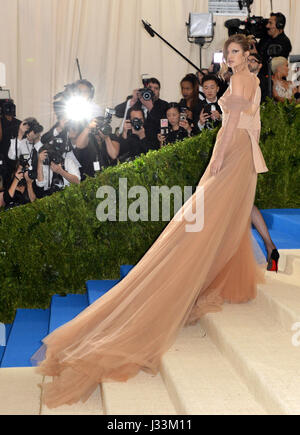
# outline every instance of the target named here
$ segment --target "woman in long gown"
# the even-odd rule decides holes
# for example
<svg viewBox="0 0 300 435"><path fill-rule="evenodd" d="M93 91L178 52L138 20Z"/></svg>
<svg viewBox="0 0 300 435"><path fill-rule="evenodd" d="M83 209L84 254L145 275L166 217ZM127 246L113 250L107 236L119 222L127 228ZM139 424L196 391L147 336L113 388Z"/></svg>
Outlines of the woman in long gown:
<svg viewBox="0 0 300 435"><path fill-rule="evenodd" d="M254 202L258 172L268 171L258 144L260 129L260 90L258 78L248 70L247 61L251 41L245 35L234 35L225 42L224 57L234 72L228 89L219 102L223 112L223 124L218 134L212 158L194 194L179 211L148 251L128 275L106 294L71 321L55 331L43 340L43 345L31 360L40 366L36 369L40 374L53 377L53 381L43 385L43 401L50 408L79 401L86 401L99 383L110 380L125 381L142 370L154 374L158 372L162 355L173 343L180 328L196 322L205 313L220 311L223 302L242 303L255 299L257 283L263 281L264 269L255 262L251 238L251 212ZM180 213L186 216L196 209L197 201L204 190L204 226L200 232L187 232L185 219L177 219Z"/></svg>

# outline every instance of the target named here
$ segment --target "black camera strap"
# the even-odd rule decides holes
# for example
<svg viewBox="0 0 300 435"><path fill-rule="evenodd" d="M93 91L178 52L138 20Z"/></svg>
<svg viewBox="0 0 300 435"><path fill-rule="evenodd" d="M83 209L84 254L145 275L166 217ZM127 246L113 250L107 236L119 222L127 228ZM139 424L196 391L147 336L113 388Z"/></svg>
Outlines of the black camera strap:
<svg viewBox="0 0 300 435"><path fill-rule="evenodd" d="M15 160L18 160L18 138L16 135L15 142Z"/></svg>

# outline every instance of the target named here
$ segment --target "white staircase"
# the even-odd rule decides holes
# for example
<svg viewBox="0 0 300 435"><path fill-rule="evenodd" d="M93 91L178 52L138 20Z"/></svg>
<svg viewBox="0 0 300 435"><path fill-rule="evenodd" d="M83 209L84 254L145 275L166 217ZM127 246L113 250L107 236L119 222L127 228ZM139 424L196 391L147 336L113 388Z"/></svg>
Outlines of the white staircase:
<svg viewBox="0 0 300 435"><path fill-rule="evenodd" d="M181 331L174 346L163 356L160 375L154 376L143 373L125 383L103 383L85 404L80 403L51 410L41 404L41 391L37 384L44 382L43 378L35 374L34 368L0 368L0 414L45 414L152 415L177 415L181 414L200 415L226 415L235 414L252 415L275 414L300 415L300 333L295 340L296 330L292 330L293 325L300 321L300 250L280 250L279 273L267 272L267 284L259 286L257 299L250 303L238 305L224 305L222 312L205 316L198 325L185 328Z"/></svg>

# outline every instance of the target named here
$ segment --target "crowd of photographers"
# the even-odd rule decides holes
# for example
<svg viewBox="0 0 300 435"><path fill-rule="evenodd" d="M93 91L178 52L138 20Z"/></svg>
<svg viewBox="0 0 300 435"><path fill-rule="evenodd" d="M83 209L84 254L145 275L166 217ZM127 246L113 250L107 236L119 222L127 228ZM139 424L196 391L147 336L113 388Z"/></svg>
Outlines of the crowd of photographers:
<svg viewBox="0 0 300 435"><path fill-rule="evenodd" d="M93 102L94 88L90 82L81 80L66 86L64 91L54 96L54 110L58 122L42 136L43 128L35 118L27 118L22 122L15 118L15 107L12 101L5 102L2 106L0 129L0 177L2 184L0 191L0 207L9 208L27 203L52 194L71 184L78 184L87 177L92 177L103 168L134 159L141 154L191 136L199 134L205 129L213 129L222 122L222 113L218 100L229 86L230 72L223 78L218 74L219 66L213 63L210 67L194 74L188 74L181 81L180 86L182 98L179 102L167 102L160 99L161 83L155 78L143 79L143 88L137 89L113 110L107 109L105 115L101 114L100 107ZM260 80L263 102L268 95L267 62L264 56L268 45L275 43L282 46L281 56L272 56L272 80L273 98L278 101L299 99L299 89L294 88L287 78L289 72L287 59L292 48L288 38L284 33L285 19L283 14L271 14L267 27L268 37L262 39L251 51L248 61L250 71L256 74ZM113 135L111 121L114 115L120 119L120 126Z"/></svg>

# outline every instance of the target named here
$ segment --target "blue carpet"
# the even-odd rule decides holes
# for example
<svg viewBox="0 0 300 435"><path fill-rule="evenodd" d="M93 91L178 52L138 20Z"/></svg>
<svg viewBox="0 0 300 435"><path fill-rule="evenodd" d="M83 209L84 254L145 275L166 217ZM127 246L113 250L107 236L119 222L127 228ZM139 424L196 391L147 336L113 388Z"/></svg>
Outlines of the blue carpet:
<svg viewBox="0 0 300 435"><path fill-rule="evenodd" d="M38 349L41 345L41 341L48 333L50 310L18 309L14 320L5 352L2 360L1 367L31 367L30 358Z"/></svg>
<svg viewBox="0 0 300 435"><path fill-rule="evenodd" d="M300 209L269 209L265 210L260 210L265 221L272 239L278 250L279 249L300 249ZM254 236L266 256L267 254L263 240L257 231L252 227L252 232Z"/></svg>
<svg viewBox="0 0 300 435"><path fill-rule="evenodd" d="M53 331L74 318L82 311L88 306L88 302L87 295L75 294L71 294L64 297L58 295L52 296L51 307L50 319L49 328L49 333L53 332Z"/></svg>
<svg viewBox="0 0 300 435"><path fill-rule="evenodd" d="M90 305L106 293L117 284L118 284L120 280L91 280L86 282L87 292L88 298L88 302Z"/></svg>
<svg viewBox="0 0 300 435"><path fill-rule="evenodd" d="M288 247L279 246L279 249L300 249L300 209L269 209L267 210L260 210L263 216L269 230L270 234L272 230L280 233L279 238L279 243L281 243L281 239L285 236L287 236L287 238L291 237L295 240L291 245L287 243Z"/></svg>
<svg viewBox="0 0 300 435"><path fill-rule="evenodd" d="M123 265L121 266L120 267L120 278L122 279L132 270L134 266L130 265Z"/></svg>

